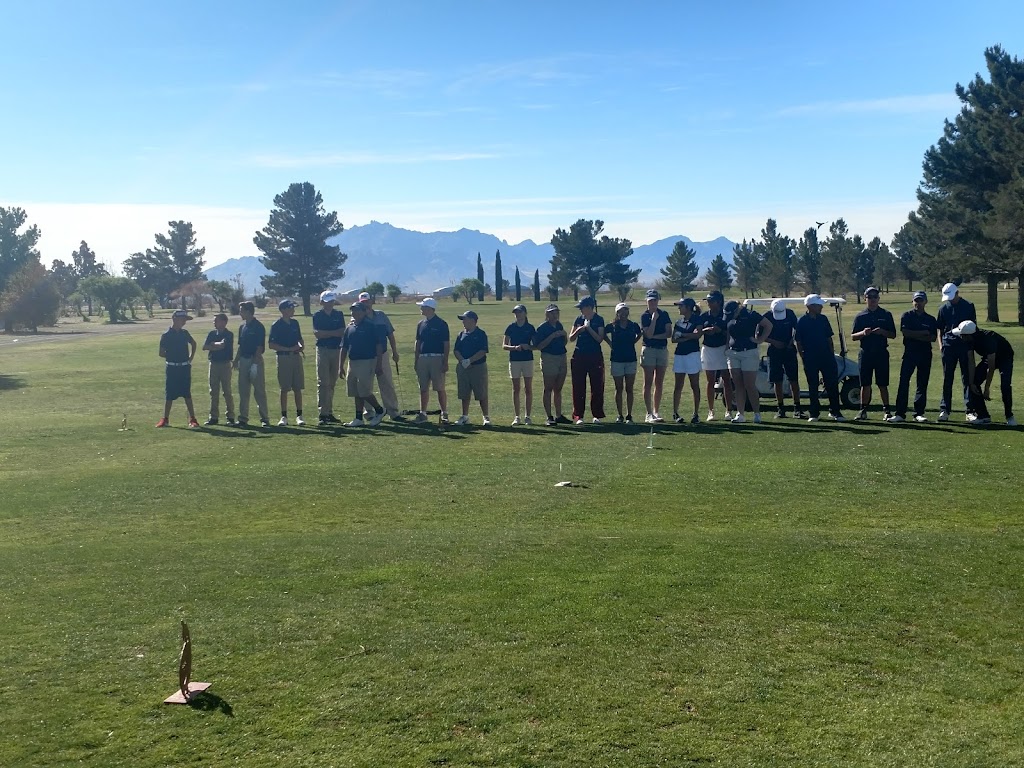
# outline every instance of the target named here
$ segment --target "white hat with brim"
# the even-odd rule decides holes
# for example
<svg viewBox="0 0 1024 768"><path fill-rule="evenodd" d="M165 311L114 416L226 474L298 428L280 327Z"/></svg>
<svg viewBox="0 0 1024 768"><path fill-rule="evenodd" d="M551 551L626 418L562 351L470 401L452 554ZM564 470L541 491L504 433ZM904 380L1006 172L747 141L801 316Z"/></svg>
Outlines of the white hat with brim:
<svg viewBox="0 0 1024 768"><path fill-rule="evenodd" d="M780 299L773 300L770 306L774 318L779 320L786 318L786 305L784 301Z"/></svg>
<svg viewBox="0 0 1024 768"><path fill-rule="evenodd" d="M977 332L977 326L975 322L970 320L965 320L959 324L959 325L952 329L951 333L957 336L968 335L972 335Z"/></svg>
<svg viewBox="0 0 1024 768"><path fill-rule="evenodd" d="M953 283L946 283L942 288L942 299L945 301L951 301L957 294L959 290L957 285Z"/></svg>
<svg viewBox="0 0 1024 768"><path fill-rule="evenodd" d="M427 297L416 303L416 305L422 308L425 307L431 308L436 310L437 304L435 299L431 297Z"/></svg>
<svg viewBox="0 0 1024 768"><path fill-rule="evenodd" d="M820 306L824 306L825 302L819 294L809 294L804 298L803 302L806 308L813 305Z"/></svg>
<svg viewBox="0 0 1024 768"><path fill-rule="evenodd" d="M338 298L337 294L333 291L328 290L321 293L319 299L320 303L338 302Z"/></svg>

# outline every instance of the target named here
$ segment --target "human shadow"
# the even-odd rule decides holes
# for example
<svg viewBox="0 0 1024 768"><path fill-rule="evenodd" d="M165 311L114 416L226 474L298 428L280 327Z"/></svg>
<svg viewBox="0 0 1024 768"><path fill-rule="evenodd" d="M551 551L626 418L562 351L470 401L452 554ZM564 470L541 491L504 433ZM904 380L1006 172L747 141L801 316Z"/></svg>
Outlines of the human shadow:
<svg viewBox="0 0 1024 768"><path fill-rule="evenodd" d="M27 385L24 380L19 377L5 374L0 374L0 391L10 391L26 387Z"/></svg>
<svg viewBox="0 0 1024 768"><path fill-rule="evenodd" d="M223 698L207 690L196 694L189 699L188 706L193 709L201 711L219 711L227 717L234 717L232 705Z"/></svg>

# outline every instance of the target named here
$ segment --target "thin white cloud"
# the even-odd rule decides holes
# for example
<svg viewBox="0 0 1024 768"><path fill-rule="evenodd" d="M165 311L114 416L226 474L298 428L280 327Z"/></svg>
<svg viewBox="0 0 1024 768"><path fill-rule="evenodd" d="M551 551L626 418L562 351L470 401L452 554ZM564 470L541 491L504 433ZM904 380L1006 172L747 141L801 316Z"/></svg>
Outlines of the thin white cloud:
<svg viewBox="0 0 1024 768"><path fill-rule="evenodd" d="M939 93L860 100L841 100L823 101L784 108L775 114L781 117L817 115L824 116L859 114L939 114L950 115L958 111L960 103L954 93Z"/></svg>
<svg viewBox="0 0 1024 768"><path fill-rule="evenodd" d="M336 152L297 154L273 153L252 155L244 163L245 165L278 169L328 167L362 165L394 165L459 162L496 159L499 155L486 152L446 152L438 151L395 153L367 152Z"/></svg>

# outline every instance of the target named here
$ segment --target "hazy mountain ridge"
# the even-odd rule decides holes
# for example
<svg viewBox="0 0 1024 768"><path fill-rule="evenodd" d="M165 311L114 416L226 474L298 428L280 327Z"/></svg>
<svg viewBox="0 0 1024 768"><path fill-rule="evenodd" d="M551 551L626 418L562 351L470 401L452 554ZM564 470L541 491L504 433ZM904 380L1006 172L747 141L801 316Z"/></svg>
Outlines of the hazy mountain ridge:
<svg viewBox="0 0 1024 768"><path fill-rule="evenodd" d="M524 286L532 285L534 271L540 269L542 285L546 284L553 249L550 243L537 244L530 239L513 245L493 235L467 229L450 232L420 232L398 228L385 223L373 222L366 225L352 227L331 241L349 255L344 267L347 276L336 286L343 290L358 288L372 281L398 284L407 292L429 292L476 275L476 255L480 253L484 266L486 283L493 284L495 252L501 250L503 276L511 282L518 265ZM701 276L718 252L730 260L733 243L724 237L708 242L694 242L683 236L674 236L634 248L634 254L629 260L630 266L641 268L640 282L652 283L661 278L660 271L677 241L682 240L695 250ZM233 280L237 275L249 294L260 291L260 276L268 274L255 255L228 260L205 271L208 279Z"/></svg>

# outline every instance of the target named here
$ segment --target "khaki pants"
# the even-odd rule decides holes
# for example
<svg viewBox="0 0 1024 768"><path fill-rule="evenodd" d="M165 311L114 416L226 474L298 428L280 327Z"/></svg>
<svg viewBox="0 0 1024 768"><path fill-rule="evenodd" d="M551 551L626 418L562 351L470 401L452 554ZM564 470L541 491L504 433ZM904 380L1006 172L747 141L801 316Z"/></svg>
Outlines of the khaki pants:
<svg viewBox="0 0 1024 768"><path fill-rule="evenodd" d="M231 382L232 378L232 364L230 360L221 362L209 362L209 369L210 419L219 420L220 394L223 393L226 409L226 417L228 421L233 421L235 416Z"/></svg>
<svg viewBox="0 0 1024 768"><path fill-rule="evenodd" d="M385 351L382 371L376 378L381 399L381 404L385 410L390 415L397 415L399 411L399 404L393 380L392 360Z"/></svg>
<svg viewBox="0 0 1024 768"><path fill-rule="evenodd" d="M324 416L332 414L334 394L339 372L340 349L321 347L316 347L317 396L319 415Z"/></svg>
<svg viewBox="0 0 1024 768"><path fill-rule="evenodd" d="M265 365L262 359L257 365L257 371L255 377L250 375L250 368L254 361L253 358L239 358L239 396L240 400L239 417L241 421L248 421L249 413L250 388L254 395L261 420L269 421L265 384Z"/></svg>

